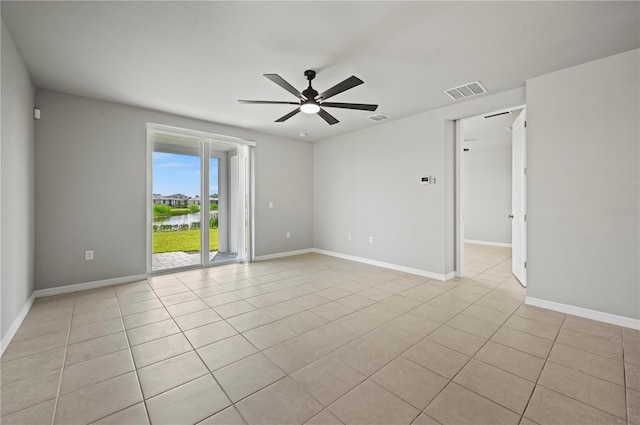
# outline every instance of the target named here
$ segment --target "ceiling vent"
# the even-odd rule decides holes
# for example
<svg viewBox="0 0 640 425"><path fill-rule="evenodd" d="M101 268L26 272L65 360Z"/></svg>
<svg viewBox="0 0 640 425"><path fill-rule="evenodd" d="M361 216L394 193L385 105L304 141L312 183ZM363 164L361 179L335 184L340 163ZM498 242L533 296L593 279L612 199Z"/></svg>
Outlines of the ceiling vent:
<svg viewBox="0 0 640 425"><path fill-rule="evenodd" d="M511 114L512 113L509 109L509 111L505 111L499 112L484 116L484 119L487 119L497 117L499 116Z"/></svg>
<svg viewBox="0 0 640 425"><path fill-rule="evenodd" d="M367 118L373 121L379 122L380 121L386 120L390 118L392 118L391 117L382 113L381 113L370 116L367 117Z"/></svg>
<svg viewBox="0 0 640 425"><path fill-rule="evenodd" d="M452 100L457 100L481 94L487 92L483 85L478 81L476 81L471 83L465 84L461 86L449 89L444 91Z"/></svg>

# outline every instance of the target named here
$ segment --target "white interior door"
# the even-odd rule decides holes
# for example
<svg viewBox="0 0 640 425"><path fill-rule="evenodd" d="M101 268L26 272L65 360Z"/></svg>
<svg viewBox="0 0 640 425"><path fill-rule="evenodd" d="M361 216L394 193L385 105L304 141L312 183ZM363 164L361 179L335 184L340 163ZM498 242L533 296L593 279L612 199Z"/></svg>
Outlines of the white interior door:
<svg viewBox="0 0 640 425"><path fill-rule="evenodd" d="M512 272L522 285L526 287L526 109L523 109L513 123L512 130L512 213L510 217L512 221Z"/></svg>

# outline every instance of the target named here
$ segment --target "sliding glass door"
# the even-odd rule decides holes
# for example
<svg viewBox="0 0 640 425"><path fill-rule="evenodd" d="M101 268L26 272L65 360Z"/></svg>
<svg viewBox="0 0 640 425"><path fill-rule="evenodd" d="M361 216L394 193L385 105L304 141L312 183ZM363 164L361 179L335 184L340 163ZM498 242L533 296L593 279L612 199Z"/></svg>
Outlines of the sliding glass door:
<svg viewBox="0 0 640 425"><path fill-rule="evenodd" d="M241 144L195 136L176 134L163 131L149 131L150 167L150 221L148 233L150 259L148 268L150 273L158 273L180 269L249 261L250 243L247 229L251 228L249 187L250 177L249 157L250 147Z"/></svg>
<svg viewBox="0 0 640 425"><path fill-rule="evenodd" d="M201 225L202 221L201 206L201 142L197 140L159 135L154 135L152 186L153 219L152 230L152 271L194 266L201 265Z"/></svg>

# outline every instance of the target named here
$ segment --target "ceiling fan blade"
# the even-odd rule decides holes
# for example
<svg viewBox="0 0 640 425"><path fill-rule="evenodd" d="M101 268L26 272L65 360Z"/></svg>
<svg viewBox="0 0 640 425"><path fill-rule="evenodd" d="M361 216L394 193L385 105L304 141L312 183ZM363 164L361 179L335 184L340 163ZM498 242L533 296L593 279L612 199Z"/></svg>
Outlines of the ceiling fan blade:
<svg viewBox="0 0 640 425"><path fill-rule="evenodd" d="M325 100L340 93L364 83L365 82L354 76L348 78L329 89L317 96L317 100Z"/></svg>
<svg viewBox="0 0 640 425"><path fill-rule="evenodd" d="M345 103L327 102L323 102L320 106L326 107L330 107L348 109L364 110L369 111L375 111L379 105L367 104Z"/></svg>
<svg viewBox="0 0 640 425"><path fill-rule="evenodd" d="M335 124L339 122L337 119L327 112L324 109L320 108L318 115L324 119L327 123L331 125Z"/></svg>
<svg viewBox="0 0 640 425"><path fill-rule="evenodd" d="M252 100L238 100L239 103L250 104L288 104L297 105L300 103L299 102L279 101L272 101Z"/></svg>
<svg viewBox="0 0 640 425"><path fill-rule="evenodd" d="M276 122L283 122L287 120L300 112L300 110L301 109L297 108L296 109L287 114L280 118L275 121Z"/></svg>
<svg viewBox="0 0 640 425"><path fill-rule="evenodd" d="M286 90L295 96L299 98L304 98L303 94L289 83L277 74L263 74L265 77Z"/></svg>

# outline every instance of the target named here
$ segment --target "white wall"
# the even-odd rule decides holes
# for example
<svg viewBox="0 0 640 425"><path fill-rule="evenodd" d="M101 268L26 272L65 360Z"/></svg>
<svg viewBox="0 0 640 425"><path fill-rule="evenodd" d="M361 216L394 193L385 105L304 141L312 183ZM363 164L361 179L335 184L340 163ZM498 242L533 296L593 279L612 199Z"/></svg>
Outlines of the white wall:
<svg viewBox="0 0 640 425"><path fill-rule="evenodd" d="M467 142L462 145L470 150L463 153L464 197L464 236L466 240L470 240L506 244L511 244L511 220L507 217L511 212L511 184L512 166L510 133L504 129L505 136L494 139L487 139Z"/></svg>
<svg viewBox="0 0 640 425"><path fill-rule="evenodd" d="M34 126L33 113L35 90L27 71L10 35L2 21L1 28L1 92L0 183L0 246L1 333L3 349L10 335L11 327L28 301L34 289Z"/></svg>
<svg viewBox="0 0 640 425"><path fill-rule="evenodd" d="M143 274L146 270L146 124L150 122L254 140L257 144L255 151L256 189L256 256L312 247L312 144L124 105L45 90L38 90L36 100L43 117L36 123L36 254L35 277L37 289ZM94 249L94 261L85 261L83 252L88 249ZM267 209L268 200L274 200L274 209ZM291 239L284 238L287 230L291 232Z"/></svg>
<svg viewBox="0 0 640 425"><path fill-rule="evenodd" d="M314 246L320 249L412 268L439 275L454 271L454 141L453 120L524 103L524 88L482 97L406 118L376 125L369 128L314 143L313 169L314 177ZM435 185L419 185L421 175L431 175L437 178ZM368 236L374 236L374 246L368 243Z"/></svg>
<svg viewBox="0 0 640 425"><path fill-rule="evenodd" d="M528 296L636 319L640 318L639 227L639 147L640 135L639 124L640 60L639 49L527 80L528 206Z"/></svg>

